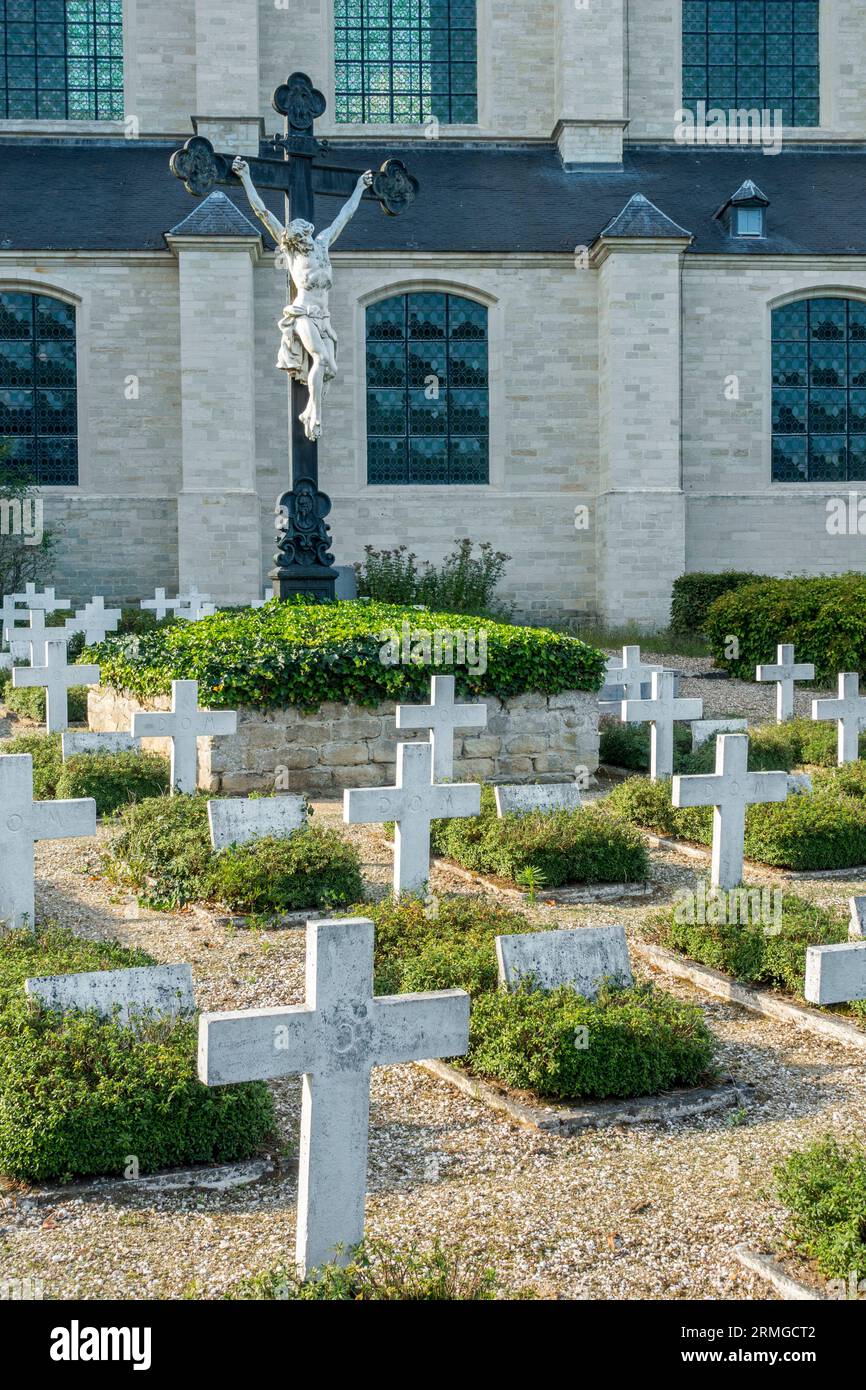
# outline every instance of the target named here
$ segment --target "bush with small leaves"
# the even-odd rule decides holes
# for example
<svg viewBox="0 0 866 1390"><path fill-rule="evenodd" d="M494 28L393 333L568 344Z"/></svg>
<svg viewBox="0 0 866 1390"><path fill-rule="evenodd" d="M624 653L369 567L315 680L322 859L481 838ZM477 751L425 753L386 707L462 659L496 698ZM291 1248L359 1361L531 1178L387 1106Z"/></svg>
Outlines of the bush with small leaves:
<svg viewBox="0 0 866 1390"><path fill-rule="evenodd" d="M0 934L0 1173L27 1182L65 1181L94 1174L125 1174L132 1154L141 1173L184 1164L234 1161L259 1153L276 1126L273 1104L267 1085L256 1083L208 1088L197 1079L197 1025L194 1019L143 1021L132 1030L90 1012L57 1013L38 1006L23 992L26 977L153 965L152 957L110 942L86 941L67 931L47 927L38 932L16 931Z"/></svg>
<svg viewBox="0 0 866 1390"><path fill-rule="evenodd" d="M7 686L5 700L7 709L16 714L37 723L44 723L46 716L45 690L41 687L30 687L14 688L11 683ZM67 718L69 724L87 723L87 705L89 686L74 686L68 689L67 700Z"/></svg>
<svg viewBox="0 0 866 1390"><path fill-rule="evenodd" d="M843 1143L830 1133L804 1149L793 1152L775 1170L777 1197L790 1211L788 1234L798 1253L815 1262L823 1276L847 1281L852 1272L856 1281L866 1278L866 1151L857 1143Z"/></svg>
<svg viewBox="0 0 866 1390"><path fill-rule="evenodd" d="M239 1282L223 1296L229 1300L290 1301L490 1301L496 1298L499 1281L494 1271L466 1258L461 1251L446 1251L437 1241L430 1251L400 1250L383 1241L367 1240L352 1251L350 1260L346 1265L328 1264L311 1273L306 1280L300 1280L295 1269L283 1266Z"/></svg>
<svg viewBox="0 0 866 1390"><path fill-rule="evenodd" d="M61 735L35 732L16 736L5 741L2 745L3 755L18 754L29 754L33 761L33 794L35 800L48 800L55 799L57 795L57 785L63 768Z"/></svg>
<svg viewBox="0 0 866 1390"><path fill-rule="evenodd" d="M56 797L63 798L93 797L99 815L110 815L130 803L159 796L168 792L170 783L170 765L166 759L156 754L130 750L116 753L76 754L63 763L57 782Z"/></svg>

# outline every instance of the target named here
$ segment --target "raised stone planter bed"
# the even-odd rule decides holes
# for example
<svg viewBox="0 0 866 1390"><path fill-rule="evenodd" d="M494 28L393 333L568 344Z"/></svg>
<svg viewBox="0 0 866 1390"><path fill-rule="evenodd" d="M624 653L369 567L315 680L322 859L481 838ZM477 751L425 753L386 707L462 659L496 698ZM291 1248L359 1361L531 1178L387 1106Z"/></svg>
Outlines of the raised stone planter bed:
<svg viewBox="0 0 866 1390"><path fill-rule="evenodd" d="M808 1284L788 1274L783 1265L769 1256L754 1250L744 1243L735 1246L733 1252L740 1264L775 1289L784 1301L829 1301L829 1296L817 1287Z"/></svg>
<svg viewBox="0 0 866 1390"><path fill-rule="evenodd" d="M338 795L345 788L389 785L396 779L396 743L426 739L425 733L396 732L393 702L370 708L330 701L311 714L294 707L264 710L241 706L236 736L198 740L198 786L212 793L247 795L251 791L287 790L323 796ZM455 739L454 780L529 783L572 781L577 766L594 773L598 763L598 700L595 692L569 691L555 695L525 694L503 700L487 695L488 724L485 730ZM89 727L96 732L130 731L133 713L142 709L169 710L171 697L156 697L145 704L110 687L98 687L88 697ZM168 755L168 740L143 739L143 746Z"/></svg>
<svg viewBox="0 0 866 1390"><path fill-rule="evenodd" d="M685 958L654 944L631 940L630 952L664 974L688 981L707 993L729 1001L759 1014L791 1023L800 1028L866 1052L866 1032L850 1022L798 1003L790 1002L767 990L761 990L741 984L725 973Z"/></svg>
<svg viewBox="0 0 866 1390"><path fill-rule="evenodd" d="M587 1101L573 1105L546 1103L525 1093L515 1094L499 1084L476 1078L440 1060L428 1060L416 1064L433 1075L448 1082L469 1097L507 1115L517 1123L545 1134L565 1136L585 1130L650 1123L665 1123L687 1119L744 1104L749 1098L748 1088L728 1080L707 1087L683 1088L652 1096L604 1101Z"/></svg>

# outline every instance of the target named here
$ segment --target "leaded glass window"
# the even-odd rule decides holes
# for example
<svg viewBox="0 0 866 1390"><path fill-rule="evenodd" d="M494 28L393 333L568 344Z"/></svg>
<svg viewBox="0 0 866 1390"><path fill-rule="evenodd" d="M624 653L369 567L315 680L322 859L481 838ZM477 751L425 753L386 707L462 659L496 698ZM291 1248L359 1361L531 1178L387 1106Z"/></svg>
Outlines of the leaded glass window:
<svg viewBox="0 0 866 1390"><path fill-rule="evenodd" d="M683 0L683 107L697 114L699 100L709 109L780 109L784 126L814 126L819 124L819 0Z"/></svg>
<svg viewBox="0 0 866 1390"><path fill-rule="evenodd" d="M488 459L489 406L487 309L476 302L449 293L420 292L383 299L366 308L368 480L370 484L477 484L489 482Z"/></svg>
<svg viewBox="0 0 866 1390"><path fill-rule="evenodd" d="M50 296L0 290L0 470L39 486L78 484L75 308Z"/></svg>
<svg viewBox="0 0 866 1390"><path fill-rule="evenodd" d="M866 302L833 297L803 300L777 308L772 315L773 397L772 475L775 482L866 480Z"/></svg>
<svg viewBox="0 0 866 1390"><path fill-rule="evenodd" d="M336 121L340 122L421 123L434 116L443 123L477 123L476 0L335 0Z"/></svg>
<svg viewBox="0 0 866 1390"><path fill-rule="evenodd" d="M21 120L97 120L120 119L124 116L122 0L0 0L0 117Z"/></svg>

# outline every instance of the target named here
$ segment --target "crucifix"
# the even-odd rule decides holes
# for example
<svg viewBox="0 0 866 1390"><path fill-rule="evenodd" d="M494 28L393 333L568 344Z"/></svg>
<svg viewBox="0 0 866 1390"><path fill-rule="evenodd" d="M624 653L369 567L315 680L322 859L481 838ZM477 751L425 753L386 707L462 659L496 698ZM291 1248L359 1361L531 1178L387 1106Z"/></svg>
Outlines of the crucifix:
<svg viewBox="0 0 866 1390"><path fill-rule="evenodd" d="M285 136L272 138L264 147L280 158L254 157L245 160L218 153L207 139L196 135L171 157L170 169L193 195L205 198L218 185L243 186L252 207L277 242L280 263L288 270L289 301L280 324L282 337L278 365L290 378L290 431L291 489L281 495L276 504L277 553L271 577L276 597L302 596L308 601L334 598L336 579L327 517L332 501L318 486L318 439L321 432L321 402L325 385L336 373L336 338L329 318L328 295L333 280L328 248L365 198L377 200L385 213L397 216L413 203L419 185L399 159L385 160L378 172L354 170L318 161L327 146L314 135L314 121L325 112L325 98L306 74L295 72L274 93L272 106L285 117ZM314 195L349 199L331 226L316 234L314 224ZM280 190L285 194L285 227L266 209L257 189Z"/></svg>

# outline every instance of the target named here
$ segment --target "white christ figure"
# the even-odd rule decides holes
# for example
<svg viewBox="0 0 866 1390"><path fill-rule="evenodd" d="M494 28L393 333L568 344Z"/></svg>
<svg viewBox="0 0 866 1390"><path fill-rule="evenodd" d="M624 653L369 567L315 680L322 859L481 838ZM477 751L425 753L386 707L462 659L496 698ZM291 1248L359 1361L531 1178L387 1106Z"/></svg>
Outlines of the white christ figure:
<svg viewBox="0 0 866 1390"><path fill-rule="evenodd" d="M333 271L328 250L356 212L365 190L372 184L374 174L370 170L360 176L354 191L331 225L317 234L313 225L303 219L293 219L286 227L267 208L252 182L248 163L238 156L233 163L233 171L240 178L252 209L278 245L287 265L295 297L285 308L279 324L282 338L276 366L308 386L308 404L299 417L309 440L318 440L322 429L322 408L326 386L337 374L337 338L330 318L329 293L333 284Z"/></svg>

